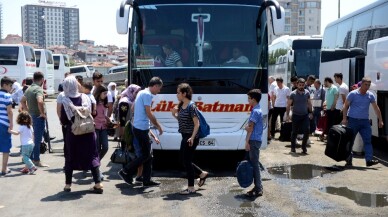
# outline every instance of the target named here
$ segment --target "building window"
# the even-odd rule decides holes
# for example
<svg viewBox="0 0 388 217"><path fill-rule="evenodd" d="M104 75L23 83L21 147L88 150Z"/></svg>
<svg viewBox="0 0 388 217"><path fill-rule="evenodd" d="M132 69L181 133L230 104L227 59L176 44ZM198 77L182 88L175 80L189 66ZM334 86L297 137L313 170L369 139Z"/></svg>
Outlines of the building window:
<svg viewBox="0 0 388 217"><path fill-rule="evenodd" d="M305 29L303 25L299 25L299 31L301 32L305 31Z"/></svg>
<svg viewBox="0 0 388 217"><path fill-rule="evenodd" d="M304 16L304 11L303 10L299 10L299 16Z"/></svg>

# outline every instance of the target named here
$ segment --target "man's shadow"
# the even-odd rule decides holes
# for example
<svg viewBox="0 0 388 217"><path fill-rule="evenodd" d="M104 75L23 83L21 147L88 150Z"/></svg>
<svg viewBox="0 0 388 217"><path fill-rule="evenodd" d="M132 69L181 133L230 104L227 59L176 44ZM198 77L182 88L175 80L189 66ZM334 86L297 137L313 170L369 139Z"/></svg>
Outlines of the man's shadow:
<svg viewBox="0 0 388 217"><path fill-rule="evenodd" d="M87 190L81 190L83 191L67 192L59 192L53 195L49 196L46 197L41 199L42 202L61 201L69 201L81 199L84 195L88 194L90 192Z"/></svg>

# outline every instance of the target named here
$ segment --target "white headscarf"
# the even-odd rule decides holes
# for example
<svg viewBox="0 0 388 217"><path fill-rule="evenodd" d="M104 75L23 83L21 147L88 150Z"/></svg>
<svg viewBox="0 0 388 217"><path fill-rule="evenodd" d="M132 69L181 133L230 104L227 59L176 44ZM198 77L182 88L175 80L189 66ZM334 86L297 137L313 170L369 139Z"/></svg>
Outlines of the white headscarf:
<svg viewBox="0 0 388 217"><path fill-rule="evenodd" d="M82 96L82 107L85 107L91 110L91 103L89 97L83 94L79 93L79 84L77 80L74 76L68 76L64 79L63 84L64 96L62 103L64 107L67 116L70 121L74 114L70 106L74 106L70 98L76 98L80 96Z"/></svg>
<svg viewBox="0 0 388 217"><path fill-rule="evenodd" d="M116 83L112 82L111 81L108 85L108 90L111 94L111 95L114 100L117 95L118 94L117 87ZM115 86L116 87L115 90L112 90L112 86Z"/></svg>

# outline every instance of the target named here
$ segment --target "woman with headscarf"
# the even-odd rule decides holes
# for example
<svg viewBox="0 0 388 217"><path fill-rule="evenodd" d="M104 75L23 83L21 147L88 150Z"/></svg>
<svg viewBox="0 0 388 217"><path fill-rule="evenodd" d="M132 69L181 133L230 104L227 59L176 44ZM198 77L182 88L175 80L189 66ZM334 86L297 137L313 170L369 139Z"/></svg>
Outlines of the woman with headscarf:
<svg viewBox="0 0 388 217"><path fill-rule="evenodd" d="M121 97L119 103L119 112L120 128L121 126L120 134L122 137L125 125L129 119L133 116L132 111L132 107L135 100L137 94L141 89L141 87L135 84L132 84L126 88L121 94Z"/></svg>
<svg viewBox="0 0 388 217"><path fill-rule="evenodd" d="M116 99L116 97L118 94L118 92L116 88L117 87L116 83L112 82L111 81L108 85L108 102L110 102L114 103ZM109 97L110 99L110 96L112 101L110 101Z"/></svg>
<svg viewBox="0 0 388 217"><path fill-rule="evenodd" d="M91 111L91 100L84 94L79 93L77 79L73 76L69 76L63 81L64 96L62 102L61 114L60 118L62 125L65 125L67 131L64 139L66 143L66 147L64 155L65 157L65 168L66 184L64 188L64 192L70 192L71 189L73 170L91 170L95 185L89 190L92 192L102 194L103 192L103 187L101 183L99 170L100 162L99 155L97 149L96 138L94 132L81 135L74 135L72 132L71 127L74 120L74 114L70 107L71 103L75 106L82 106Z"/></svg>

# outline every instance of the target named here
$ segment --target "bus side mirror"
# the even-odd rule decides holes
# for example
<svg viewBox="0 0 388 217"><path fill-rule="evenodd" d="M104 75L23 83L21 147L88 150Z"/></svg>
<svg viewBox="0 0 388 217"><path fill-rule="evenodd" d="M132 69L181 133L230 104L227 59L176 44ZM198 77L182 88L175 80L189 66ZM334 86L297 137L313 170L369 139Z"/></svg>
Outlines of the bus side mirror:
<svg viewBox="0 0 388 217"><path fill-rule="evenodd" d="M290 62L294 62L294 55L292 50L289 50L287 55L288 57L288 61Z"/></svg>
<svg viewBox="0 0 388 217"><path fill-rule="evenodd" d="M130 5L123 4L117 9L116 18L116 27L118 34L126 34L128 33L128 29L130 28L128 24L131 23L132 23L132 16L133 10Z"/></svg>
<svg viewBox="0 0 388 217"><path fill-rule="evenodd" d="M284 31L285 27L285 13L284 8L280 6L280 13L281 17L279 19L277 13L275 6L270 6L270 12L272 23L273 31L274 35L282 35L286 32Z"/></svg>

